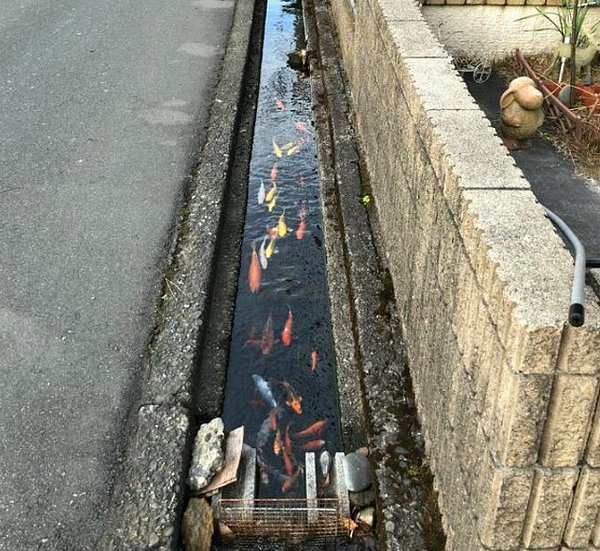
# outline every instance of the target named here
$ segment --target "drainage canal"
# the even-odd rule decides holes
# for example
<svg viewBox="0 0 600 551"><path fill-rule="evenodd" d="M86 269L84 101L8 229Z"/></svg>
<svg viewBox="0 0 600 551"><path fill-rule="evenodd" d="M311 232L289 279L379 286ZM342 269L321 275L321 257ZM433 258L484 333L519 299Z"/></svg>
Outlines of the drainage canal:
<svg viewBox="0 0 600 551"><path fill-rule="evenodd" d="M371 483L361 481L361 470L368 469L368 461L355 454L340 454L341 442L335 359L328 292L315 135L312 122L310 82L303 70L305 41L300 3L269 0L267 6L259 91L250 164L246 216L241 249L242 258L232 327L223 416L226 431L244 427L244 449L238 481L213 497L213 508L223 530L221 548L227 547L227 535L233 535L235 549L277 548L326 549L340 548L338 536L349 535L357 526L350 518L350 505L344 472L356 469L358 489L362 490ZM372 525L373 510L368 508L362 518ZM258 547L258 540L268 541L268 547ZM365 505L375 496L369 489Z"/></svg>

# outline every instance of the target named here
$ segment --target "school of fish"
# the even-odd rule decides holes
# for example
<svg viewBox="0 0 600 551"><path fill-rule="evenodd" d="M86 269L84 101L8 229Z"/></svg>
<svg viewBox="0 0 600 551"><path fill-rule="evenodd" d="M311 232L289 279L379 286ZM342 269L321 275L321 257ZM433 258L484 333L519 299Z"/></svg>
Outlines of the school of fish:
<svg viewBox="0 0 600 551"><path fill-rule="evenodd" d="M301 490L304 470L303 458L305 452L312 451L320 454L320 466L323 474L322 487L327 487L331 456L327 450L327 431L329 422L327 418L315 419L303 407L303 398L289 381L269 379L268 373L252 373L252 395L248 397L248 403L254 408L264 410L266 414L256 434L255 442L261 482L277 488L283 495ZM285 241L286 245L300 247L305 246L301 242L309 232L309 211L305 201L292 208L278 207L277 202L285 204L286 186L295 185L305 187L305 177L300 175L295 184L280 179L280 171L285 169L287 159L301 153L305 144L310 141L311 130L307 121L295 121L292 131L296 132L296 138L288 141L272 138L271 154L273 161L269 173L258 179L256 191L256 203L266 210L265 234L255 236L250 245L250 257L247 280L251 295L258 295L269 287L269 268L275 260L274 256ZM259 336L254 336L257 328L253 326L244 346L256 347L259 355L270 356L278 345L287 348L296 347L295 341L302 342L306 352L303 361L299 356L296 368L307 376L317 371L319 356L318 351L305 335L295 335L294 314L291 306L287 303L287 314L273 307L262 321L262 330ZM286 104L279 98L273 98L274 108L281 112L286 110Z"/></svg>

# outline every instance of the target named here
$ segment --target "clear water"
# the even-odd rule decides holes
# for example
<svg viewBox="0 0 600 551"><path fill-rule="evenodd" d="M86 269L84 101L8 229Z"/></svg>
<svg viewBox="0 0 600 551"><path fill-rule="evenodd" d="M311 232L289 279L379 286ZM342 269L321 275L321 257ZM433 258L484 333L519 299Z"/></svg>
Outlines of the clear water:
<svg viewBox="0 0 600 551"><path fill-rule="evenodd" d="M304 47L304 34L299 3L268 0L259 94L250 167L246 216L241 253L242 257L230 350L223 416L227 431L243 425L245 429L245 442L256 448L262 464L259 497L300 497L304 492L302 475L290 480L303 465L304 451L328 449L332 455L340 449L341 443L333 341L332 336L319 194L320 189L314 131L312 121L310 84L308 79L288 66L288 53ZM287 235L277 237L274 251L266 269L260 268L260 285L256 293L257 282L256 257L252 271L253 243L257 254L269 228L277 228L282 214L288 229ZM270 213L267 199L260 205L258 199L261 179L268 194L274 181L277 186L276 201ZM258 390L252 375L259 375L267 382L277 406ZM293 317L291 344L286 347L282 333L290 311ZM325 421L324 428L304 437L294 435L320 421ZM273 343L264 327L272 319ZM275 155L273 142L282 149L281 159ZM294 396L301 397L300 407L291 400Z"/></svg>

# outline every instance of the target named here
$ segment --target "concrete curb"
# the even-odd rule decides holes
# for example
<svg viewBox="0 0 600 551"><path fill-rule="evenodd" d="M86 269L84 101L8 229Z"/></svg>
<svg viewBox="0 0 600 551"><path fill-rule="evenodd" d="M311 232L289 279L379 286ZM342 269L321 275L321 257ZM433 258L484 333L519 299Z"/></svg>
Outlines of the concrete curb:
<svg viewBox="0 0 600 551"><path fill-rule="evenodd" d="M244 92L245 71L255 15L255 0L237 0L230 35L211 109L205 142L172 250L172 260L165 276L162 300L156 332L146 359L140 402L130 416L131 435L128 442L122 471L114 487L108 532L98 548L107 550L176 549L180 546L180 522L186 489L185 480L194 425L193 396L194 374L198 354L197 345L205 329L209 295L213 284L216 250L221 229L223 207L227 193L231 157L236 145L240 103Z"/></svg>
<svg viewBox="0 0 600 551"><path fill-rule="evenodd" d="M343 91L345 87L326 5L305 2L309 48L320 52L321 66L313 66L313 90L323 193L330 287L338 289L332 296L333 321L337 340L340 326L348 333L346 340L351 340L353 356L346 351L342 360L338 360L338 377L340 381L340 401L344 425L353 421L359 410L352 401L346 403L344 396L353 392L348 381L354 381L360 388L367 420L370 452L375 469L378 495L381 549L411 551L428 548L434 538L438 547L443 539L440 523L430 519L431 514L439 520L439 515L432 500L427 500L431 487L418 478L427 478L427 468L423 463L423 453L408 383L407 371L402 357L398 326L395 316L391 285L372 234L377 235L376 211L361 204L361 196L369 191L363 183L355 137L349 119L351 108ZM347 290L349 311L339 304L339 287ZM419 469L419 476L408 475L409 467ZM340 258L344 258L344 269L340 269Z"/></svg>

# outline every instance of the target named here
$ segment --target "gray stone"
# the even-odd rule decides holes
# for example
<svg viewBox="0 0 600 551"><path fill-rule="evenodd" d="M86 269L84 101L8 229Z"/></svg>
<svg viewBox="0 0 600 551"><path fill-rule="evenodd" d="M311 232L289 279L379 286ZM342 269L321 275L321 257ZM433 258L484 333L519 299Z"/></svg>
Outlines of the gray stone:
<svg viewBox="0 0 600 551"><path fill-rule="evenodd" d="M355 452L347 454L344 458L344 468L346 484L349 491L356 492L360 492L367 489L372 484L373 478L372 470L368 459L365 455Z"/></svg>
<svg viewBox="0 0 600 551"><path fill-rule="evenodd" d="M191 466L188 480L192 489L199 491L207 485L215 474L223 468L225 455L224 446L224 426L223 421L219 418L215 418L210 423L202 425L198 431L195 439Z"/></svg>
<svg viewBox="0 0 600 551"><path fill-rule="evenodd" d="M210 551L213 532L213 516L211 507L204 498L191 498L186 509L183 520L183 535L186 551Z"/></svg>

